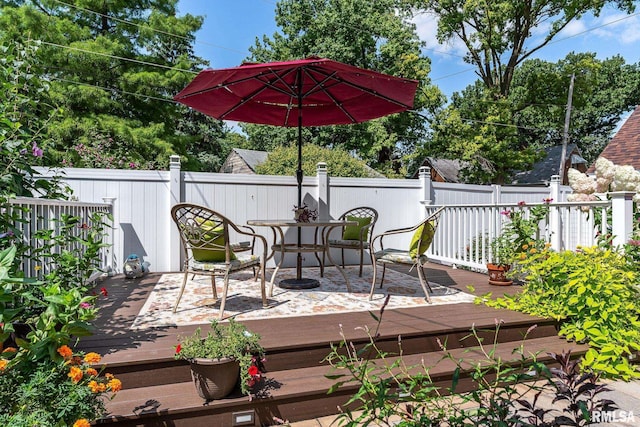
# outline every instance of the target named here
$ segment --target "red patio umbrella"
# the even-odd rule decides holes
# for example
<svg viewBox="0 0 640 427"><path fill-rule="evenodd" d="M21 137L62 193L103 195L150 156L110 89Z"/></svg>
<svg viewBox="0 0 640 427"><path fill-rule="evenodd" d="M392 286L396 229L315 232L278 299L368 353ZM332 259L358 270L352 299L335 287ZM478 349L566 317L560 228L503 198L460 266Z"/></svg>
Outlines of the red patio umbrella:
<svg viewBox="0 0 640 427"><path fill-rule="evenodd" d="M298 186L298 206L302 206L302 127L357 123L412 109L418 82L388 75L323 58L311 57L303 60L254 64L249 62L238 67L217 70L209 69L202 71L173 99L203 113L218 119L298 128L298 164L296 174ZM301 264L300 253L297 266ZM298 234L298 244L302 243Z"/></svg>

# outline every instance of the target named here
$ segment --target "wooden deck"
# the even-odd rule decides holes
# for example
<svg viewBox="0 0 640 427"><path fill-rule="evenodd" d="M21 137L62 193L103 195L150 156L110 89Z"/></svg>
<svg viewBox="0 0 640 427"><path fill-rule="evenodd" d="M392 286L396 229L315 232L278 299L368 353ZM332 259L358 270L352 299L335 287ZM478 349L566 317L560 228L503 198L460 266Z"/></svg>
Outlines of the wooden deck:
<svg viewBox="0 0 640 427"><path fill-rule="evenodd" d="M375 321L367 312L357 312L288 318L246 321L247 328L262 335L261 343L267 351L267 371L262 397L249 401L248 397L237 394L205 404L196 394L186 362L173 360L174 348L178 341L178 336L190 334L197 326L169 327L134 331L129 328L161 273L155 273L138 280L129 280L116 276L104 284L110 291L108 300L101 308L95 335L82 339L78 346L83 349L103 354L107 370L122 379L124 388L108 405L110 415L100 422L119 425L232 426L235 414L247 411L255 415L255 425L274 425L274 416L292 422L337 413L337 405L343 405L353 392L353 387L347 387L332 395L325 394L332 382L325 377L330 368L320 361L329 353L330 343L339 343L341 326L347 338L359 346L368 340L362 326L375 327ZM476 342L461 339L468 334L472 326L482 330L484 336L492 337L497 323L501 321L498 352L509 358L512 350L522 342L522 337L532 325L537 324L526 342L526 350L533 352L560 351L571 346L556 336L555 322L509 311L492 309L482 305L463 303L402 309L386 310L381 323L379 345L386 351L397 352L398 335L402 336L403 355L409 364L424 361L426 365L435 364L442 356L437 340L448 343L447 347L458 357L468 359L478 357L471 348ZM430 264L426 270L429 280L468 292L467 285L474 285L476 295L492 292L496 295L517 292L518 286L498 287L488 285L486 275ZM447 363L440 363L429 372L438 384L447 386L454 368ZM584 346L571 345L577 355L587 350Z"/></svg>

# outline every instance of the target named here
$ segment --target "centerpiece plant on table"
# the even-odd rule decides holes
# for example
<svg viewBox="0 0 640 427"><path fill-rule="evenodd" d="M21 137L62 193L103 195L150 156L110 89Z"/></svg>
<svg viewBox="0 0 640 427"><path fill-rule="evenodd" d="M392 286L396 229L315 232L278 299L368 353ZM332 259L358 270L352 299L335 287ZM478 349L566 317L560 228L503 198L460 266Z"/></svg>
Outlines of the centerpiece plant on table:
<svg viewBox="0 0 640 427"><path fill-rule="evenodd" d="M226 396L232 391L239 379L242 394L251 395L251 390L259 383L262 378L265 350L260 344L260 335L251 332L242 324L230 319L227 324L213 320L207 335L203 337L201 328L197 328L191 336L179 337L180 342L175 347L175 358L179 360L187 360L190 364L193 381L200 397L207 400L218 399Z"/></svg>

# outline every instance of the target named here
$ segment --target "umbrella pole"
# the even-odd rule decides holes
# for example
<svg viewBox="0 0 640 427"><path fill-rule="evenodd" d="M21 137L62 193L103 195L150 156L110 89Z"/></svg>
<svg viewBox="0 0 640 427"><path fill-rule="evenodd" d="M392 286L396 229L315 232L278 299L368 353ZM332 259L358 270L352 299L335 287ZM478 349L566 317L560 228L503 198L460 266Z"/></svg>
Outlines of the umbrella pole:
<svg viewBox="0 0 640 427"><path fill-rule="evenodd" d="M297 226L297 244L298 248L296 268L296 279L285 279L279 282L279 287L286 289L307 289L319 287L319 281L311 278L302 278L302 253L300 250L302 247L302 228ZM297 80L298 88L298 133L297 137L298 153L298 163L296 172L298 195L298 208L302 207L302 183L303 179L302 160L302 97L302 71L298 69L298 76Z"/></svg>
<svg viewBox="0 0 640 427"><path fill-rule="evenodd" d="M302 208L302 182L303 178L302 163L302 79L301 72L298 71L298 133L297 137L298 159L298 163L296 172L298 196L298 208ZM297 280L302 279L302 253L298 252L297 256L296 275ZM298 247L302 247L302 239L301 235L302 231L300 227L297 227L297 243Z"/></svg>

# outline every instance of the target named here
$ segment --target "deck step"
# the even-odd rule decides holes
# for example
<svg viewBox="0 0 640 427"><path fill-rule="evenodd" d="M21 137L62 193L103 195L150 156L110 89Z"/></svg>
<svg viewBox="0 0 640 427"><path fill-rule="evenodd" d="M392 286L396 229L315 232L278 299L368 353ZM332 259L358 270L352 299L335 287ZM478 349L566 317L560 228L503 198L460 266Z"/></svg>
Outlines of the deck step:
<svg viewBox="0 0 640 427"><path fill-rule="evenodd" d="M116 376L129 388L135 388L167 384L185 381L190 381L190 370L187 361L173 359L173 348L168 346L162 355L157 349L152 356L139 351L139 360L126 359L119 361L106 359L108 371ZM401 341L396 333L382 331L376 341L378 347L382 351L390 353L402 353L406 355L439 351L441 342L449 349L464 348L477 345L477 339L470 336L470 329L466 327L447 331L410 331L400 334ZM319 340L315 342L302 343L294 347L288 346L265 346L267 355L266 368L270 371L281 371L319 366L331 350L331 343ZM476 325L477 335L485 341L503 343L520 341L526 333L530 339L557 335L556 323L552 320L529 318L527 322L517 322L501 325L496 337L496 325L493 319ZM362 328L356 328L348 334L349 341L359 348L365 345L369 339ZM340 342L340 335L336 332L334 343Z"/></svg>
<svg viewBox="0 0 640 427"><path fill-rule="evenodd" d="M197 394L190 380L150 386L124 389L106 406L111 415L100 422L119 426L140 425L207 426L231 426L233 414L246 412L253 413L256 420L255 425L275 425L274 417L294 422L338 413L337 407L344 404L356 389L356 385L346 385L335 394L327 395L327 391L333 382L324 376L333 372L330 366L320 365L301 368L272 371L266 374L265 391L262 397L249 401L249 397L237 395L205 404ZM403 359L408 366L418 365L433 366L429 371L434 382L442 388L449 387L456 363L444 358L443 351L432 351L426 353L404 354ZM538 356L539 361L549 360L546 352L560 352L571 345L554 335L527 339L523 347L526 355L543 350ZM464 359L466 363L484 360L483 353L477 348L468 347L451 349L450 354L455 359ZM513 350L521 345L520 341L497 343L494 354L504 360L514 360ZM574 355L581 355L587 350L586 346L572 345ZM459 388L470 390L471 382L462 380ZM392 363L397 357L389 357L386 362Z"/></svg>

